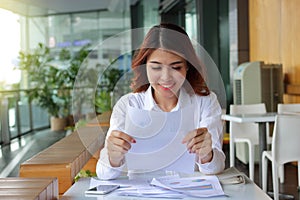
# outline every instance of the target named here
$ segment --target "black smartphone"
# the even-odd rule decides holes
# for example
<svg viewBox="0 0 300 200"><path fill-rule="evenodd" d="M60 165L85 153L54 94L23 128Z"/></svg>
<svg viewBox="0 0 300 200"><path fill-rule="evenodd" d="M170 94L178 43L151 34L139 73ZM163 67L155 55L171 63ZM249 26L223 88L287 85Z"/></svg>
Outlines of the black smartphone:
<svg viewBox="0 0 300 200"><path fill-rule="evenodd" d="M93 195L97 194L101 194L101 195L109 193L119 188L121 186L119 185L98 185L98 186L91 188L85 191L85 194L93 194Z"/></svg>

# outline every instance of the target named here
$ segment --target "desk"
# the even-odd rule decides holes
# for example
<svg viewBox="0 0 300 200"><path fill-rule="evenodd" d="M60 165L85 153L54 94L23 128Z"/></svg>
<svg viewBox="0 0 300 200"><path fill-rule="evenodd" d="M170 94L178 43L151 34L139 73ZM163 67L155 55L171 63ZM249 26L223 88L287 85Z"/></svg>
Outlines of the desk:
<svg viewBox="0 0 300 200"><path fill-rule="evenodd" d="M210 200L251 200L255 199L264 200L270 200L271 198L265 193L254 183L250 179L246 177L246 184L226 185L222 186L224 191L227 196L222 197L218 197L204 198ZM107 200L128 200L151 199L155 200L160 199L164 198L148 198L134 197L118 196L113 192L109 194L105 195L100 195L97 197L85 197L84 191L88 189L90 181L90 178L82 178L71 187L59 200L77 200L86 199L91 200L95 199L100 200L104 199ZM183 200L194 200L199 198L188 197ZM199 175L199 172L196 172L195 175Z"/></svg>
<svg viewBox="0 0 300 200"><path fill-rule="evenodd" d="M263 151L268 149L267 148L266 128L266 123L275 121L275 117L277 113L268 113L264 114L246 114L232 115L226 114L221 117L223 120L235 122L240 123L258 123L259 127L259 150L260 154L259 165L259 182L261 186L262 184L262 159L261 159Z"/></svg>

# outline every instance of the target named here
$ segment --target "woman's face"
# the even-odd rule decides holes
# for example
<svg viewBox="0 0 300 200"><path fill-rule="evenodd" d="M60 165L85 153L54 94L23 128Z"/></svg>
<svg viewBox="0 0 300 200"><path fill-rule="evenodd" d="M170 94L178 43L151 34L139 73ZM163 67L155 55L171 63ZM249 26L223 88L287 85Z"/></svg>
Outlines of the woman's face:
<svg viewBox="0 0 300 200"><path fill-rule="evenodd" d="M146 65L147 73L148 80L154 90L154 96L160 98L177 98L179 90L183 84L185 80L187 71L187 65L186 60L181 57L177 55L161 49L157 49L148 57Z"/></svg>

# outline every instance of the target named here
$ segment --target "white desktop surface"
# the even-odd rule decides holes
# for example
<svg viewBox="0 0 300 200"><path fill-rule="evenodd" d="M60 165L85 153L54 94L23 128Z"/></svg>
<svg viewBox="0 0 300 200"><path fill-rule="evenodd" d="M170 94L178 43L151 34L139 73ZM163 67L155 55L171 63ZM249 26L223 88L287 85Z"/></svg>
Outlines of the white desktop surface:
<svg viewBox="0 0 300 200"><path fill-rule="evenodd" d="M188 197L183 199L186 200L204 199L213 200L251 200L270 200L271 198L265 193L255 184L251 180L247 178L245 184L227 185L222 186L224 191L227 196L220 197L198 198ZM74 183L72 187L68 189L60 199L61 200L79 200L83 199L90 200L128 200L132 199L136 200L143 199L148 200L146 199L152 200L166 199L168 198L149 198L137 197L119 196L113 192L109 194L105 195L99 195L95 197L86 197L84 192L89 188L90 178L81 178L78 182Z"/></svg>

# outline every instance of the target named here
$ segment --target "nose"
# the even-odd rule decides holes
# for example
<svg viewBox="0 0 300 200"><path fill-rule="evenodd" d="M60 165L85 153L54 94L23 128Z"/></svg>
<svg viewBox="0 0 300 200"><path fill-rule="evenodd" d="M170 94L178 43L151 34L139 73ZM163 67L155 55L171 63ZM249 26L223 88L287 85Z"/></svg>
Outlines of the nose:
<svg viewBox="0 0 300 200"><path fill-rule="evenodd" d="M164 67L161 74L161 80L166 81L168 81L172 79L172 74L171 69L168 68L170 67Z"/></svg>

